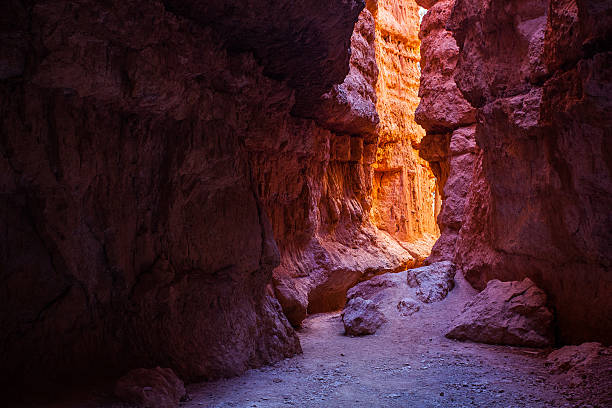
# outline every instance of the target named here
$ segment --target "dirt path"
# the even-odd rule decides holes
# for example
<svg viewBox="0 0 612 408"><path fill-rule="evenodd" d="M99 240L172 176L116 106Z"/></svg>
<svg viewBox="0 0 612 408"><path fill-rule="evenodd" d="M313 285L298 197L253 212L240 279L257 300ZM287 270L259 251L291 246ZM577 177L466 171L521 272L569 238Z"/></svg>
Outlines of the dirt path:
<svg viewBox="0 0 612 408"><path fill-rule="evenodd" d="M375 335L360 337L345 336L340 313L329 313L310 316L299 333L304 353L300 356L282 361L273 366L250 370L240 377L187 386L191 400L181 404L181 408L264 407L495 407L608 408L612 404L586 401L612 401L612 394L609 390L611 367L602 367L596 383L582 389L561 387L553 381L544 362L549 350L530 349L457 342L443 337L450 323L475 292L460 276L455 276L456 286L442 302L421 305L420 311L409 317L400 318L398 313L382 326ZM112 395L112 386L83 390L60 403L19 405L30 408L126 408L130 405L118 402Z"/></svg>
<svg viewBox="0 0 612 408"><path fill-rule="evenodd" d="M251 370L241 377L188 386L188 390L192 400L180 406L185 407L473 407L586 407L591 406L580 403L571 392L558 389L552 382L544 364L547 351L541 350L456 342L443 337L449 323L474 292L467 283L459 278L456 287L443 302L426 305L412 317L387 322L374 336L350 337L344 335L340 313L320 314L308 317L300 334L304 355L280 362L274 366Z"/></svg>

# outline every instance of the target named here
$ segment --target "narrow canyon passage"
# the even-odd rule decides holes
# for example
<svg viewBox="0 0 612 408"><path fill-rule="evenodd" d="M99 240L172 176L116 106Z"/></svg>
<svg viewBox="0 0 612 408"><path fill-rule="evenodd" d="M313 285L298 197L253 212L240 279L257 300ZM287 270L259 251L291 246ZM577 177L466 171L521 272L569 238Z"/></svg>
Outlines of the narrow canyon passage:
<svg viewBox="0 0 612 408"><path fill-rule="evenodd" d="M0 4L0 384L9 407L373 407L608 407L612 401L612 0L278 0L9 0Z"/></svg>

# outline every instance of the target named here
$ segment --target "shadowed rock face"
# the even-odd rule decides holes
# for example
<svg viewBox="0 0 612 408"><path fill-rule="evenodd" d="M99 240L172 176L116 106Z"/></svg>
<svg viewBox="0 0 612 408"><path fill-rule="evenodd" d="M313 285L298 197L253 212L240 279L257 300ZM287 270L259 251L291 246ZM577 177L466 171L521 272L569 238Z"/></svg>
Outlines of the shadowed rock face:
<svg viewBox="0 0 612 408"><path fill-rule="evenodd" d="M2 3L2 46L0 50L1 205L0 220L0 337L2 382L72 377L121 373L133 367L169 366L185 381L227 376L301 352L299 342L286 317L298 325L305 313L338 309L344 305L347 288L369 276L418 264L428 251L427 243L414 246L377 229L369 217L372 204L372 165L376 159L377 139L375 29L373 16L357 1L308 2L304 3L148 1L69 2L60 0L25 4L11 1Z"/></svg>
<svg viewBox="0 0 612 408"><path fill-rule="evenodd" d="M296 1L288 0L220 0L204 1L182 0L163 0L164 4L173 12L213 28L219 35L226 46L233 51L250 51L264 68L264 74L281 81L286 81L290 87L296 90L297 100L293 110L295 114L309 116L317 105L321 95L329 91L332 86L342 82L348 72L348 63L350 55L350 34L359 14L365 5L364 0L322 2L318 0Z"/></svg>
<svg viewBox="0 0 612 408"><path fill-rule="evenodd" d="M546 294L526 277L523 281L503 282L496 280L489 281L486 288L473 299L466 304L461 314L453 321L452 326L446 337L462 340L468 340L485 343L535 347L548 347L554 344L552 325L553 315L546 305L547 300Z"/></svg>
<svg viewBox="0 0 612 408"><path fill-rule="evenodd" d="M612 300L608 294L612 292L612 157L608 148L612 135L611 18L612 3L608 1L515 1L510 4L502 1L485 1L479 9L461 0L456 3L450 23L461 50L455 78L459 87L470 102L479 107L476 139L483 152L483 175L487 188L474 196L469 205L470 228L464 228L457 251L459 262L468 280L480 288L489 279L515 280L528 276L548 293L557 313L559 335L564 342L577 342L593 339L612 342ZM480 233L478 224L485 226L484 234Z"/></svg>
<svg viewBox="0 0 612 408"><path fill-rule="evenodd" d="M318 296L323 299L335 290L343 302L347 285L365 271L393 270L414 260L403 248L368 225L368 152L362 138L376 126L376 111L362 115L369 121L349 131L341 124L330 131L325 120L300 119L290 112L309 116L299 106L318 107L313 101L347 77L350 36L363 3L347 2L278 6L261 1L235 7L234 19L219 18L208 28L208 19L226 13L220 2L52 2L25 5L16 1L2 4L2 46L0 72L1 179L0 306L2 365L12 381L46 376L51 370L56 378L85 373L116 373L132 367L159 365L173 368L183 380L226 376L300 352L299 341L283 314L270 283L273 269L296 253L324 266L316 279L329 283ZM355 81L345 88L374 106L375 62L367 57L367 41L372 41L373 21L366 16L361 29L363 60L358 73L369 80ZM332 254L344 248L362 252L357 260L348 252L344 263ZM316 233L323 228L334 237L320 245Z"/></svg>
<svg viewBox="0 0 612 408"><path fill-rule="evenodd" d="M610 1L578 1L488 0L476 1L420 2L431 8L423 21L423 56L422 101L416 117L429 133L421 144L421 155L432 162L432 168L446 180L444 191L445 202L439 218L442 235L432 252L432 260L452 259L476 288L483 289L491 278L512 281L529 277L547 293L556 313L559 339L564 342L579 342L591 339L612 342L611 298L612 238L612 158L609 147L612 125L610 60L612 56ZM466 161L452 151L457 126L464 125L468 117L465 101L476 108L476 124L463 132L463 139L475 141L471 159ZM449 114L441 115L434 108L436 103L446 106ZM446 89L450 100L432 99ZM461 104L452 81L465 99Z"/></svg>

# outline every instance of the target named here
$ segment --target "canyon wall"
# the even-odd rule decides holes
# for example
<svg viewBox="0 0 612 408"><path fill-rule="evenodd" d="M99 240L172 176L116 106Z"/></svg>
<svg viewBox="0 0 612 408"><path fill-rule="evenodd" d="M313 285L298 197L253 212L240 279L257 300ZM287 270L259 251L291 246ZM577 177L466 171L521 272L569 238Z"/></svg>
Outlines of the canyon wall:
<svg viewBox="0 0 612 408"><path fill-rule="evenodd" d="M299 7L272 7L264 1L252 1L248 7L235 3L233 17L206 26L206 13L225 12L232 2L178 2L118 1L3 2L0 77L1 178L0 301L2 383L31 384L47 377L85 380L93 376L115 374L132 367L160 365L174 368L184 380L226 376L300 352L299 342L270 286L272 272L291 251L283 236L285 232L297 243L310 242L316 226L334 217L345 222L334 232L375 260L370 265L392 269L413 259L397 245L371 242L373 234L361 233L363 208L367 208L367 176L361 135L337 134L313 120L320 95L345 79L349 69L351 33L363 5L358 2L305 3ZM377 119L373 109L366 121L371 133ZM272 28L261 16L284 23ZM328 255L316 247L311 258ZM375 78L372 56L368 75ZM365 262L354 261L352 274Z"/></svg>
<svg viewBox="0 0 612 408"><path fill-rule="evenodd" d="M422 41L421 52L421 84L419 92L420 102L415 114L416 121L426 129L427 133L418 146L420 156L429 161L438 181L439 195L443 201L437 220L442 234L436 242L427 263L454 259L455 245L463 223L466 199L473 176L475 162L478 152L474 137L475 109L466 101L457 87L453 77L458 59L459 49L453 36L446 28L455 0L444 0L430 6L429 12L423 17L419 35Z"/></svg>
<svg viewBox="0 0 612 408"><path fill-rule="evenodd" d="M453 78L466 101L476 109L476 125L470 128L476 142L471 177L466 177L459 188L452 187L450 175L445 188L446 196L453 190L466 197L463 202L464 215L447 253L462 270L474 287L482 289L490 279L518 280L528 276L547 292L555 310L558 341L571 343L592 340L612 342L612 228L612 157L609 146L612 139L612 46L612 1L584 1L482 0L477 2L458 0L454 3L423 1L422 6L431 7L424 21L423 58L434 51L427 42L439 34L428 34L426 22L434 20L437 14L446 13L445 23L438 24L437 32L451 31L459 50L448 60L454 68L446 77ZM438 131L435 112L427 108L424 95L424 116L416 115L434 140L429 145L422 143L424 157L444 165L452 174L452 136L434 136ZM422 92L426 94L437 87L430 85L437 75L423 70ZM442 237L450 225L449 219L441 217ZM465 110L452 111L451 117Z"/></svg>
<svg viewBox="0 0 612 408"><path fill-rule="evenodd" d="M362 1L274 2L264 0L195 2L190 0L81 2L58 0L22 2L10 1L2 3L0 62L1 196L0 263L1 383L38 384L50 378L86 381L96 376L115 375L134 367L161 365L172 368L186 381L227 376L301 352L294 329L308 313L342 308L347 288L370 276L417 265L427 256L436 228L433 221L433 179L413 148L423 134L412 120L416 99L417 29L402 34L387 28L398 45L376 39L378 25ZM416 7L393 10L386 21L416 22ZM379 108L383 130L396 119L402 128L382 131L384 143L379 144ZM377 59L384 62L384 73L378 82ZM409 67L409 79L399 75L403 66ZM393 120L394 109L406 109ZM376 90L385 89L379 104ZM396 154L385 145L397 144ZM410 211L412 205L426 217Z"/></svg>
<svg viewBox="0 0 612 408"><path fill-rule="evenodd" d="M420 158L416 148L425 134L425 130L415 122L414 114L418 105L420 46L418 5L413 0L378 0L367 4L375 16L376 24L375 51L379 74L376 88L378 113L380 118L378 146L374 165L372 219L378 228L389 233L401 242L410 243L421 240L428 250L439 234L435 219L440 199L436 194L436 180L427 161Z"/></svg>
<svg viewBox="0 0 612 408"><path fill-rule="evenodd" d="M274 272L275 293L292 324L298 326L307 314L340 309L344 306L347 290L358 282L380 273L397 271L419 265L428 255L438 232L434 214L436 181L427 162L419 157L416 147L425 132L414 122L414 112L418 103L418 64L419 60L418 7L413 1L385 1L370 2L360 16L351 39L352 50L349 73L343 82L324 95L313 115L318 125L330 131L329 137L323 135L308 151L290 152L296 141L290 141L287 150L277 159L280 164L272 169L281 173L264 172L263 177L272 189L272 194L264 193L281 254L281 264ZM265 150L261 156L262 164L271 158ZM314 160L309 154L318 151ZM282 190L283 185L291 186L289 190ZM290 193L280 197L277 192Z"/></svg>

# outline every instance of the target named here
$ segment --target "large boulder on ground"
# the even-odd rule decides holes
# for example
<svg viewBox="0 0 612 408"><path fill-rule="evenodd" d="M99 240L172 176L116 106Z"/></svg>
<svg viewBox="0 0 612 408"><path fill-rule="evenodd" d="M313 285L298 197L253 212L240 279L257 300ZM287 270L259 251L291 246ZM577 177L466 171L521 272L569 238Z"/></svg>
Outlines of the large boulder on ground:
<svg viewBox="0 0 612 408"><path fill-rule="evenodd" d="M409 286L413 288L417 288L416 293L417 298L425 303L430 303L439 301L445 298L450 290L454 287L454 281L455 269L453 264L448 261L434 263L420 268L408 270L407 275L407 281Z"/></svg>
<svg viewBox="0 0 612 408"><path fill-rule="evenodd" d="M155 369L146 369L142 368L132 370L118 380L115 389L115 395L122 400L139 406L145 408L177 408L180 401L186 394L183 382L178 378L172 369L156 367Z"/></svg>
<svg viewBox="0 0 612 408"><path fill-rule="evenodd" d="M342 317L346 334L351 335L359 335L374 334L379 327L387 320L374 301L364 299L360 297L355 297L348 302L344 310Z"/></svg>
<svg viewBox="0 0 612 408"><path fill-rule="evenodd" d="M553 332L552 328L553 314L546 305L547 301L547 295L526 277L523 281L502 282L498 280L492 280L488 282L487 287L472 300L466 304L462 312L453 323L453 327L445 336L460 340L468 340L485 343L534 347L545 347L553 344Z"/></svg>

